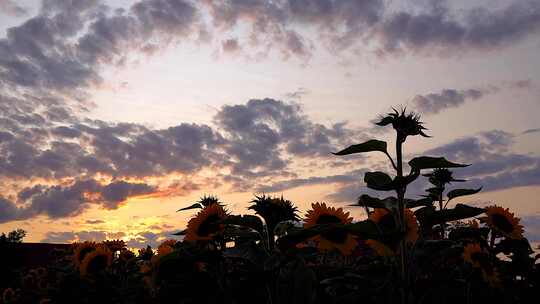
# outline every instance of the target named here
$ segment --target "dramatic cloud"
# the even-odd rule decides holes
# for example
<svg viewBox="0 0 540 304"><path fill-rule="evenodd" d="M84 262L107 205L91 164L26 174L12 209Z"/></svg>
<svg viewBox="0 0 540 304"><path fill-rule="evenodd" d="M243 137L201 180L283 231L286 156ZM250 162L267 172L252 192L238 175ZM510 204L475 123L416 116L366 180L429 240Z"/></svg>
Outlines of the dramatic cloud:
<svg viewBox="0 0 540 304"><path fill-rule="evenodd" d="M14 203L2 198L0 202L3 217L0 218L0 222L27 219L39 215L46 215L51 218L57 218L77 215L81 213L93 204L98 205L106 209L116 209L130 197L140 195L153 193L156 189L152 186L142 183L130 183L123 181L113 182L105 185L101 184L94 180L81 180L68 185L61 185L49 186L38 184L22 190L18 193L18 201L24 205L17 207Z"/></svg>
<svg viewBox="0 0 540 304"><path fill-rule="evenodd" d="M344 122L328 127L311 121L304 113L300 105L272 99L253 99L244 104L223 106L214 117L215 126L184 123L164 129L151 129L138 124L122 123L111 123L95 120L71 120L56 122L47 120L37 113L26 114L22 111L12 111L0 116L7 130L0 133L0 181L22 179L32 181L33 186L17 190L17 202L3 201L1 209L5 210L2 221L31 218L40 214L53 218L73 216L83 213L91 204L106 209L116 209L130 197L144 194L161 195L185 195L200 188L200 183L216 185L229 182L235 186L235 191L252 191L264 178L271 177L277 178L294 175L289 172L292 159L328 159L335 147L345 145L358 138L363 133L347 128ZM204 169L212 169L216 176L213 181L173 179L158 187L149 184L128 182L130 179L165 178L173 173L195 177ZM95 177L108 178L108 182L98 181Z"/></svg>
<svg viewBox="0 0 540 304"><path fill-rule="evenodd" d="M412 100L413 106L420 112L424 114L436 114L447 109L460 107L467 102L479 100L484 97L498 92L504 89L523 90L527 90L533 87L532 81L528 80L521 80L517 81L507 82L497 86L493 85L483 88L476 88L460 90L454 89L444 89L438 93L431 93L423 95L416 95Z"/></svg>
<svg viewBox="0 0 540 304"><path fill-rule="evenodd" d="M438 6L432 10L418 13L396 12L386 17L381 23L377 24L374 33L381 45L378 50L380 55L388 55L405 52L405 51L430 54L435 53L441 53L461 52L473 49L478 50L491 50L508 46L540 30L540 3L531 1L520 1L500 9L492 10L485 8L477 8L456 14L443 6Z"/></svg>
<svg viewBox="0 0 540 304"><path fill-rule="evenodd" d="M428 114L435 114L448 108L454 108L464 104L466 100L476 100L482 98L487 92L475 89L462 90L446 89L438 93L432 93L425 95L417 95L413 98L412 102L415 108L419 110L421 113Z"/></svg>
<svg viewBox="0 0 540 304"><path fill-rule="evenodd" d="M382 0L328 0L248 1L240 0L218 1L144 0L136 2L127 9L110 7L101 1L65 1L45 0L38 14L19 25L7 29L6 37L0 40L0 84L41 92L66 94L80 98L85 89L102 83L100 72L104 65L123 65L132 53L153 54L157 49L183 41L212 42L212 36L241 31L247 27L249 31L246 44L258 50L248 49L254 53L263 53L276 49L285 57L294 56L306 59L310 57L314 48L322 46L334 52L361 47L370 53L374 47L381 56L406 51L427 53L474 49L488 50L510 45L538 32L540 28L540 5L536 2L523 1L498 10L490 10L483 8L460 12L451 11L443 5L419 9L409 12L388 8ZM219 42L225 52L236 52L242 49L235 38ZM23 12L12 1L2 1L3 11ZM299 27L314 29L315 34L299 31ZM205 24L204 15L209 15L212 25Z"/></svg>

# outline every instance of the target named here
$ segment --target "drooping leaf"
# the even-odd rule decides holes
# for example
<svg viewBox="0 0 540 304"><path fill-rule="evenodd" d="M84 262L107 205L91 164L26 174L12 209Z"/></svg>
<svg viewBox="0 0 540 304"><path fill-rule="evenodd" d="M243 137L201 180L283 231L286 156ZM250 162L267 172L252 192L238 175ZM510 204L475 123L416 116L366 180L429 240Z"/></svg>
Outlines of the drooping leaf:
<svg viewBox="0 0 540 304"><path fill-rule="evenodd" d="M454 198L464 196L476 194L482 190L482 187L477 188L479 189L455 189L448 192L447 196L449 201Z"/></svg>
<svg viewBox="0 0 540 304"><path fill-rule="evenodd" d="M187 231L187 229L185 230L183 230L172 234L172 235L179 236L186 235Z"/></svg>
<svg viewBox="0 0 540 304"><path fill-rule="evenodd" d="M398 204L396 197L387 197L382 199L365 194L362 194L358 200L358 204L353 206L360 206L374 208L378 208L393 209L397 208ZM408 208L413 208L421 205L416 205L416 200L405 198L405 203Z"/></svg>
<svg viewBox="0 0 540 304"><path fill-rule="evenodd" d="M357 236L363 239L379 239L381 236L379 230L377 226L373 221L369 220L366 220L358 222L345 225L343 226L348 232Z"/></svg>
<svg viewBox="0 0 540 304"><path fill-rule="evenodd" d="M423 206L430 206L433 204L433 200L432 198L428 196L421 199L415 200L409 199L405 199L405 201L407 208L413 208Z"/></svg>
<svg viewBox="0 0 540 304"><path fill-rule="evenodd" d="M409 165L414 169L419 170L425 169L446 168L451 168L466 167L470 165L465 164L459 164L451 162L447 160L443 157L438 157L422 156L420 157L416 157L409 161Z"/></svg>
<svg viewBox="0 0 540 304"><path fill-rule="evenodd" d="M382 191L390 191L395 189L392 178L384 172L377 171L375 172L369 172L365 173L365 175L364 180L368 187L375 190Z"/></svg>
<svg viewBox="0 0 540 304"><path fill-rule="evenodd" d="M236 225L250 228L262 234L263 232L264 226L261 219L259 217L252 215L230 215L222 221L223 224L228 225Z"/></svg>
<svg viewBox="0 0 540 304"><path fill-rule="evenodd" d="M415 214L420 223L423 225L433 226L434 225L452 221L461 220L477 216L485 212L485 209L481 208L474 207L462 204L457 204L454 209L437 210L433 207L425 207L420 209L415 212Z"/></svg>
<svg viewBox="0 0 540 304"><path fill-rule="evenodd" d="M370 140L363 143L350 146L347 148L338 152L332 154L337 155L347 155L352 154L369 152L378 151L385 153L387 153L387 143L383 141L375 140Z"/></svg>
<svg viewBox="0 0 540 304"><path fill-rule="evenodd" d="M176 212L188 210L193 209L201 209L204 207L199 203L194 203L193 205L186 207L180 209L176 211Z"/></svg>

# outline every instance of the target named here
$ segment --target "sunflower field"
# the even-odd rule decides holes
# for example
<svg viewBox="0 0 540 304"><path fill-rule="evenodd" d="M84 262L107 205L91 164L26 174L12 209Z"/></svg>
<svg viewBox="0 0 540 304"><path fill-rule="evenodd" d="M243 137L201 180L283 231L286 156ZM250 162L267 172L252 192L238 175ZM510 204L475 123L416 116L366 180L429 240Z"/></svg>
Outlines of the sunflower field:
<svg viewBox="0 0 540 304"><path fill-rule="evenodd" d="M429 137L417 115L402 110L382 116L377 126L392 126L396 134L395 155L391 156L384 141L370 140L336 152L336 156L360 153L383 153L388 159L392 173L378 171L365 173L364 180L369 189L380 192L380 196L361 194L354 205L364 210L368 218L355 219L345 210L323 202L314 202L306 213L301 215L294 203L282 197L256 195L249 204L250 214L232 214L216 196L203 196L197 203L179 210L199 210L189 221L186 229L177 233L181 241L170 239L155 248L147 247L134 252L121 240L76 243L64 250L58 251L53 262L38 268L1 270L11 275L0 287L1 303L267 303L275 304L360 303L537 303L537 295L540 290L540 265L518 219L509 209L496 205L480 208L456 202L462 197L478 193L481 189L457 188L453 185L466 182L453 176L454 171L469 165L451 162L443 157L421 156L410 159L405 167L402 149L409 136ZM419 178L426 178L429 185L422 197L414 199L407 196L407 186Z"/></svg>

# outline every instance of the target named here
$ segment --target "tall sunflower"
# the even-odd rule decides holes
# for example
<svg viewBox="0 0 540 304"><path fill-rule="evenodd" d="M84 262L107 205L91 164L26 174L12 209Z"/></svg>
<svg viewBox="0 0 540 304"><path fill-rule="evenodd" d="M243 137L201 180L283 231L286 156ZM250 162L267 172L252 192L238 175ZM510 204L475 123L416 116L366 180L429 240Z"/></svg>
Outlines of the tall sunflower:
<svg viewBox="0 0 540 304"><path fill-rule="evenodd" d="M82 243L76 243L73 257L73 261L76 267L80 267L86 255L93 251L97 249L97 243L93 242L86 241Z"/></svg>
<svg viewBox="0 0 540 304"><path fill-rule="evenodd" d="M514 214L510 212L508 208L504 208L499 206L490 206L486 208L486 213L487 217L486 221L489 227L494 230L509 238L515 239L519 239L523 238L523 226L519 224L520 219L514 216Z"/></svg>
<svg viewBox="0 0 540 304"><path fill-rule="evenodd" d="M79 270L81 275L85 276L86 275L90 275L95 274L108 268L112 263L113 257L112 253L107 246L102 245L96 247L96 249L86 254L80 266Z"/></svg>
<svg viewBox="0 0 540 304"><path fill-rule="evenodd" d="M184 240L189 242L200 241L210 241L216 236L221 234L224 229L224 225L220 223L220 222L227 217L226 211L218 204L211 204L202 210L188 222L186 235Z"/></svg>
<svg viewBox="0 0 540 304"><path fill-rule="evenodd" d="M353 235L341 228L334 227L312 238L317 244L317 247L322 251L339 250L342 254L347 255L351 254L357 245L357 242ZM342 208L327 207L325 203L314 203L311 210L308 210L306 216L304 226L305 228L309 228L318 225L347 224L352 222L353 218L349 216L349 212L344 212Z"/></svg>

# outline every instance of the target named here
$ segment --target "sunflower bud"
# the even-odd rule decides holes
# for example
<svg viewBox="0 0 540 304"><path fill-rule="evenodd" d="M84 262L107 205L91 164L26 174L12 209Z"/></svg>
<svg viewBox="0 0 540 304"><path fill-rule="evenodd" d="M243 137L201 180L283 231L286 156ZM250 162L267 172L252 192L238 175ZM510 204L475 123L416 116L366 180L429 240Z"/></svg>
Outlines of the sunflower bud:
<svg viewBox="0 0 540 304"><path fill-rule="evenodd" d="M406 113L406 109L404 107L400 113L397 109L393 109L394 113L388 113L387 116L381 117L380 121L375 125L384 126L391 124L398 134L398 138L401 142L405 141L407 136L413 136L420 135L424 137L431 137L424 133L426 129L420 121L420 116L414 112Z"/></svg>

